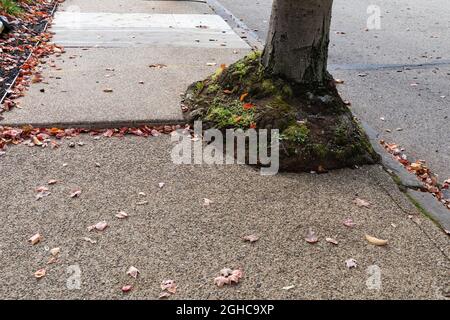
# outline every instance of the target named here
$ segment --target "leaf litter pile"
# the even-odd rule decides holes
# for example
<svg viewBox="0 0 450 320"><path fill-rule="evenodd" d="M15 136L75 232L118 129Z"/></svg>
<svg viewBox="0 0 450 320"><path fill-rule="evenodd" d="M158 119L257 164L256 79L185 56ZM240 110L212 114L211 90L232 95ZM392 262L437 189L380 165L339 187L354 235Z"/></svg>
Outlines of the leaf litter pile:
<svg viewBox="0 0 450 320"><path fill-rule="evenodd" d="M1 113L17 106L13 100L21 96L28 85L32 82L41 82L42 78L38 72L33 75L33 70L38 64L42 58L51 54L60 54L65 50L49 42L53 35L45 30L47 25L51 21L53 11L56 6L64 0L34 0L32 1L20 0L16 2L20 12L14 16L8 14L0 8L0 15L5 16L8 20L12 27L12 31L0 34L0 99L7 95L0 110L0 120L1 118ZM9 89L16 77L17 79L13 88Z"/></svg>
<svg viewBox="0 0 450 320"><path fill-rule="evenodd" d="M381 139L380 143L387 151L411 173L416 175L423 184L423 187L421 191L430 193L444 205L448 209L450 209L450 178L446 180L441 184L439 183L438 178L427 165L425 160L418 160L414 162L410 161L404 151L405 150L398 145L393 143L388 143Z"/></svg>
<svg viewBox="0 0 450 320"><path fill-rule="evenodd" d="M127 127L111 129L92 130L75 128L75 129L43 128L34 128L31 126L25 126L21 128L4 127L0 126L0 152L4 152L8 145L15 145L22 144L32 147L34 146L44 148L49 147L53 149L59 147L61 139L65 138L69 139L80 135L81 134L88 134L96 139L103 137L122 137L126 135L133 135L143 137L158 136L162 134L168 134L176 130L181 129L181 125L166 125L164 126L143 126L135 128L131 128ZM74 143L70 145L70 147L75 147ZM83 145L79 143L78 145Z"/></svg>

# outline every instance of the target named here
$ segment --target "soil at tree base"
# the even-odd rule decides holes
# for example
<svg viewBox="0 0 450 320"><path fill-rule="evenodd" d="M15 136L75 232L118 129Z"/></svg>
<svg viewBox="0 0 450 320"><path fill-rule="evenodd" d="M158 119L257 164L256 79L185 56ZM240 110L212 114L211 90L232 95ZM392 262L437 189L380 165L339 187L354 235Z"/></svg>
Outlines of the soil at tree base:
<svg viewBox="0 0 450 320"><path fill-rule="evenodd" d="M223 131L231 128L280 129L280 169L293 172L308 171L324 172L330 169L377 163L381 158L375 153L366 135L353 116L351 112L339 95L331 75L326 84L319 86L310 86L300 85L268 74L261 63L261 53L253 52L246 57L228 67L223 65L212 75L205 80L194 83L187 90L183 102L186 108L185 117L188 122L192 123L197 120L203 120L203 129L217 128Z"/></svg>

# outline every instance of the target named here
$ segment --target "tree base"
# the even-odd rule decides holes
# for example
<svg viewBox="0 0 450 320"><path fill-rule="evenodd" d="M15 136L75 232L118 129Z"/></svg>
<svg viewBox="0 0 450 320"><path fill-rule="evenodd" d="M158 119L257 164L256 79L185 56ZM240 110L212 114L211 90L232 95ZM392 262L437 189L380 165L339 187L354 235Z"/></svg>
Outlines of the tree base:
<svg viewBox="0 0 450 320"><path fill-rule="evenodd" d="M339 95L331 77L324 87L310 87L293 83L266 73L260 61L260 53L254 52L227 68L223 66L205 80L194 83L188 88L183 102L185 107L185 118L190 124L199 119L203 121L203 129L216 128L222 130L233 128L280 129L280 170L297 172L304 171L315 171L322 172L327 170L366 164L373 164L379 162L379 155L375 153L367 137Z"/></svg>

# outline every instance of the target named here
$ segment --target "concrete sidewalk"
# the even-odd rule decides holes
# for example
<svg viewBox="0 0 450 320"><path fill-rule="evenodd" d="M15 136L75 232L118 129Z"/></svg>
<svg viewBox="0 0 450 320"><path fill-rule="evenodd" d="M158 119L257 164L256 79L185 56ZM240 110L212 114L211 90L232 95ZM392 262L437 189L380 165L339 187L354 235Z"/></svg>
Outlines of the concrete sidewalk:
<svg viewBox="0 0 450 320"><path fill-rule="evenodd" d="M305 174L284 174L268 177L249 167L233 165L215 167L176 165L170 160L171 144L167 136L148 138L129 137L94 140L91 136L83 135L71 141L83 141L86 145L69 148L67 140L56 150L19 146L11 148L0 160L1 225L0 230L0 298L39 299L151 299L158 298L160 282L171 278L178 283L178 291L170 299L442 299L449 288L450 254L447 236L429 220L420 215L383 170L376 166L353 170L342 170L323 175ZM244 269L245 276L238 286L217 288L212 281L223 267ZM46 184L49 179L57 179L58 183L49 187L52 193L37 202L35 188ZM389 240L387 247L374 247L364 239L365 233ZM73 269L79 267L81 287L70 291L66 284L73 278ZM88 232L87 227L104 219L110 226L103 232ZM51 253L46 250L60 246L61 252L57 263L46 265ZM378 291L369 286L378 267L381 272L381 286ZM318 244L309 244L304 239L310 227L319 238ZM360 208L351 202L357 196L372 203L371 208ZM26 241L38 231L45 239L34 247ZM137 281L125 273L131 265L141 270ZM257 234L261 239L253 244L243 242L242 236ZM33 272L46 267L47 275L40 280L34 279ZM129 219L119 220L114 216L121 209L129 214ZM135 288L128 294L122 294L121 286L132 283ZM357 268L347 269L345 261L352 258L358 262ZM352 218L357 225L351 229L342 224L346 218ZM70 191L79 188L83 191L79 198L69 198ZM337 246L325 241L327 236L340 242ZM210 206L203 206L203 197L214 201ZM91 237L97 244L86 242L82 237ZM157 186L161 182L166 183L162 189Z"/></svg>
<svg viewBox="0 0 450 320"><path fill-rule="evenodd" d="M268 177L247 166L175 165L170 158L172 147L169 136L150 137L98 138L83 134L75 138L61 140L61 147L56 149L13 145L0 155L0 260L0 299L157 299L162 280L174 279L179 289L170 299L443 299L450 294L450 249L447 235L413 206L381 167L373 166L352 170L340 170L325 174L280 174ZM94 22L86 18L84 28L76 29L71 20L60 20L55 39L67 42L67 53L59 58L50 58L61 70L44 65L45 83L34 84L21 102L22 107L5 114L5 122L20 124L30 123L41 126L101 126L132 125L162 121L175 122L181 119L179 96L190 82L204 77L216 69L207 62L230 63L249 50L221 23L204 3L179 1L150 1L124 0L92 1L70 0L60 7L60 12L73 10L71 6L78 5L82 12L100 14ZM238 285L219 288L213 283L222 268L242 268L245 276ZM221 46L217 41L194 41L193 47L185 46L189 37L178 37L193 27L190 33L205 39L214 34L228 38L234 47ZM366 242L366 234L389 240L388 246L378 247ZM36 187L47 186L52 194L36 201ZM116 38L110 35L111 22L116 19L123 27ZM319 242L311 245L304 240L310 228L318 235ZM103 231L88 231L88 227L104 220L110 225ZM169 37L165 40L155 35L167 19L173 22L164 26ZM51 248L61 248L56 263L48 264ZM360 208L352 202L357 197L370 201L370 208ZM130 26L124 14L137 14L141 22ZM34 246L26 241L36 233L42 234L43 240ZM141 272L136 280L125 274L131 265ZM195 27L197 23L216 23L220 29ZM131 46L125 45L130 34L142 35ZM242 238L254 234L260 238L254 243L244 242ZM34 273L41 268L46 268L46 276L36 280ZM357 261L357 268L348 268L345 262L351 258ZM82 37L91 43L79 49L77 42ZM357 224L352 228L343 225L343 221L350 218ZM128 284L134 285L130 293L122 293L121 287ZM115 218L119 211L128 212L128 219ZM70 193L77 189L82 190L79 197L71 198ZM213 201L208 207L203 204L204 197ZM336 239L338 245L327 242L326 238ZM149 68L150 64L162 64L160 68ZM172 24L183 30L169 30ZM57 184L47 185L54 178Z"/></svg>
<svg viewBox="0 0 450 320"><path fill-rule="evenodd" d="M111 0L99 2L72 0L65 2L56 13L52 29L55 34L54 42L65 47L66 53L58 57L50 57L42 67L44 82L32 84L26 96L18 101L20 108L6 114L0 125L20 126L27 124L43 127L107 127L130 126L146 123L161 124L183 121L180 105L180 96L192 82L202 79L212 73L222 64L230 64L249 52L249 46L218 16L205 3L174 1L137 1L133 3Z"/></svg>

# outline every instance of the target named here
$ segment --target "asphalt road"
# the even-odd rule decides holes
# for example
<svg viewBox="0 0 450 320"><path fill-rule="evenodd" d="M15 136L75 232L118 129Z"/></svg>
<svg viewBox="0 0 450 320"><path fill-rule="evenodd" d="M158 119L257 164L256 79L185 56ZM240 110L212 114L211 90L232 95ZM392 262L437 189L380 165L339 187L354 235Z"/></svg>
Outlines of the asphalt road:
<svg viewBox="0 0 450 320"><path fill-rule="evenodd" d="M355 114L379 132L386 141L398 143L404 147L411 159L425 159L442 180L450 178L450 121L450 31L450 7L447 0L433 0L424 2L419 0L395 0L391 1L361 0L335 0L331 36L329 68L335 77L345 80L345 84L340 87L341 94L352 103L352 108ZM219 0L226 8L239 18L264 41L268 30L272 0L259 0L255 2L234 0ZM370 5L377 5L380 10L380 29L366 31L369 15L367 11Z"/></svg>

